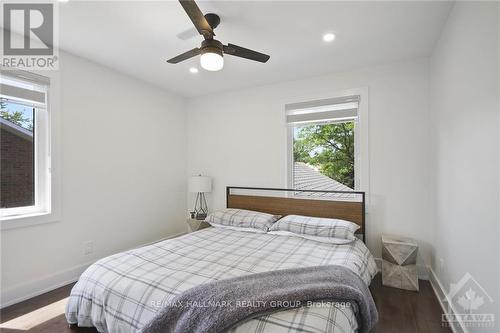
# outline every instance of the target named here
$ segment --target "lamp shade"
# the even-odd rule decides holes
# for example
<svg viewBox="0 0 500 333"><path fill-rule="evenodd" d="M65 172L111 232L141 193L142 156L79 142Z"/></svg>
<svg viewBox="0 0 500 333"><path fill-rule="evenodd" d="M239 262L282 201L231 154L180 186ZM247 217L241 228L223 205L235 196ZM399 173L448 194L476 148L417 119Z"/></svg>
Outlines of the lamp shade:
<svg viewBox="0 0 500 333"><path fill-rule="evenodd" d="M188 188L189 192L197 193L201 192L204 193L211 192L212 186L212 182L211 178L207 176L203 176L199 175L200 176L191 176L188 181Z"/></svg>

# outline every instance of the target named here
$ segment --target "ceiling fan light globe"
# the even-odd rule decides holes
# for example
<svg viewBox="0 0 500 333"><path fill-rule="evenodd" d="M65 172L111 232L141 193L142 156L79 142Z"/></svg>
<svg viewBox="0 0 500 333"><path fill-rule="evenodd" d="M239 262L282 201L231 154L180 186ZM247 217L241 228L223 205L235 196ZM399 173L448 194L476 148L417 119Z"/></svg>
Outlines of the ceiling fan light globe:
<svg viewBox="0 0 500 333"><path fill-rule="evenodd" d="M217 53L209 52L205 52L207 53L202 53L200 57L200 66L204 69L208 71L218 71L222 69L224 64L224 61L223 56Z"/></svg>

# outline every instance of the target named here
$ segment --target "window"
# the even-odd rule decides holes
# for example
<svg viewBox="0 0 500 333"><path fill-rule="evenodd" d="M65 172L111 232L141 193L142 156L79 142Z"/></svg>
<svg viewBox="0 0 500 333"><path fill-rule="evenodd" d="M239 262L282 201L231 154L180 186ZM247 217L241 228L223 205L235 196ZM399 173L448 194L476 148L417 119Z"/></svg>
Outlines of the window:
<svg viewBox="0 0 500 333"><path fill-rule="evenodd" d="M0 131L1 148L0 155L1 182L0 195L0 208L7 208L33 206L35 203L34 180L35 163L34 159L35 149L33 137L35 108L34 107L16 103L0 98L0 122L1 126Z"/></svg>
<svg viewBox="0 0 500 333"><path fill-rule="evenodd" d="M30 215L51 213L51 195L49 135L47 100L47 92L49 85L48 79L33 75L19 74L15 72L11 74L2 72L2 76L0 80L0 198L0 209L2 220Z"/></svg>
<svg viewBox="0 0 500 333"><path fill-rule="evenodd" d="M360 164L359 105L360 95L347 96L290 104L286 104L286 118L289 129L288 148L288 184L291 188L303 190L322 190L345 191L360 190L361 169Z"/></svg>

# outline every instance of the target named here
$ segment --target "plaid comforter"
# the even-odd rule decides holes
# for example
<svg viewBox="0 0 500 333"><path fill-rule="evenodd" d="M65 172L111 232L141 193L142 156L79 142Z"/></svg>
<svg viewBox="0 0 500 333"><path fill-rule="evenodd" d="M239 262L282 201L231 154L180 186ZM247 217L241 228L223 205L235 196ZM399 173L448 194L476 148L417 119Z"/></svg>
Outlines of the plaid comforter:
<svg viewBox="0 0 500 333"><path fill-rule="evenodd" d="M359 240L343 245L331 245L296 237L236 231L218 228L208 228L197 232L107 257L90 266L82 275L72 291L67 304L66 315L68 322L82 326L95 326L99 332L136 332L154 317L158 310L180 293L194 286L211 281L279 269L323 265L342 265L357 273L368 285L378 269L372 256L364 244ZM231 332L351 332L356 330L357 324L353 309L338 303L314 303L309 306L280 312L247 321L232 329Z"/></svg>

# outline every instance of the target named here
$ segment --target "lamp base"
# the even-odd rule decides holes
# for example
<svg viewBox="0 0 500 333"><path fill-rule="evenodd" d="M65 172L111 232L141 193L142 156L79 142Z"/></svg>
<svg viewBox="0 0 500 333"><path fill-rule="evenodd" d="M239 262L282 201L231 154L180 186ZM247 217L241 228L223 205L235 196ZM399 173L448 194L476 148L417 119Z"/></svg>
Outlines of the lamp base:
<svg viewBox="0 0 500 333"><path fill-rule="evenodd" d="M196 215L196 219L199 220L205 220L205 219L207 216L207 214L205 213L199 213Z"/></svg>
<svg viewBox="0 0 500 333"><path fill-rule="evenodd" d="M197 195L194 210L196 217L197 220L204 220L206 217L208 213L208 209L205 197L203 192L199 192Z"/></svg>

